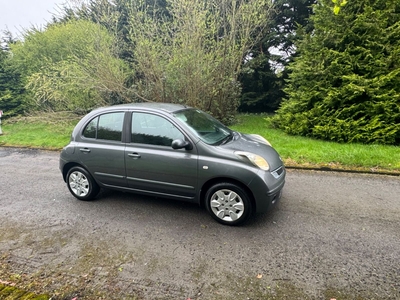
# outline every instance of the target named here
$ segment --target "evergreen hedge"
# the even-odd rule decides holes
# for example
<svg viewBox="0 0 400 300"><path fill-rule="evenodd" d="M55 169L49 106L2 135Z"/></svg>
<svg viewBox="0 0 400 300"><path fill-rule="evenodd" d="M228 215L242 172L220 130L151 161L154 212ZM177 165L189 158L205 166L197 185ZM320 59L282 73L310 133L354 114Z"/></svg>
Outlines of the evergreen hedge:
<svg viewBox="0 0 400 300"><path fill-rule="evenodd" d="M400 145L400 0L352 0L343 5L338 13L334 12L333 0L322 0L314 8L315 15L311 17L315 30L309 34L299 31L302 38L298 45L300 55L290 66L290 76L285 90L287 97L281 105L272 124L291 134L309 136L314 138L344 142L378 143Z"/></svg>

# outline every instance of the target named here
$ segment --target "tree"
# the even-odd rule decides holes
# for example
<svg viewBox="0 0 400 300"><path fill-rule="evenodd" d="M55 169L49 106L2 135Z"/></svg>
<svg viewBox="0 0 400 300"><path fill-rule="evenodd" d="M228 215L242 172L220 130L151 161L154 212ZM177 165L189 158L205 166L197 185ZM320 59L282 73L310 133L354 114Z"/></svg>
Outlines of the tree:
<svg viewBox="0 0 400 300"><path fill-rule="evenodd" d="M86 1L80 0L70 0L64 3L58 16L53 16L53 24L67 23L72 20L84 20L93 22L101 25L108 30L110 34L114 37L116 54L120 58L124 60L128 63L132 63L134 55L134 46L130 38L131 36L130 31L135 29L130 27L130 21L132 10L132 0L90 0ZM169 16L167 5L167 0L145 0L146 12L151 16L157 19L161 19Z"/></svg>
<svg viewBox="0 0 400 300"><path fill-rule="evenodd" d="M148 2L135 0L130 21L130 27L131 39L134 45L136 78L139 93L145 98L161 102L170 102L186 104L197 107L209 112L224 122L231 122L239 104L240 86L238 79L244 59L253 45L257 43L268 23L270 10L272 3L266 0L169 0L167 6L168 14L157 14L157 10L148 11Z"/></svg>
<svg viewBox="0 0 400 300"><path fill-rule="evenodd" d="M264 35L261 41L254 46L251 52L251 58L246 61L245 66L240 78L243 88L240 109L241 111L258 112L262 111L273 112L278 108L284 96L283 89L287 78L289 69L285 67L290 63L297 54L297 50L294 44L297 38L296 32L297 28L301 27L309 33L312 29L312 23L308 21L312 11L312 5L316 3L316 0L275 0L274 5L267 32Z"/></svg>
<svg viewBox="0 0 400 300"><path fill-rule="evenodd" d="M299 56L290 66L290 74L286 91L288 97L282 104L274 121L275 125L289 133L342 142L354 142L396 144L400 142L400 3L396 0L353 0L342 6L340 11L334 10L335 4L330 0L322 0L314 7L315 15L311 17L315 28L311 33L300 32L302 39L298 44Z"/></svg>
<svg viewBox="0 0 400 300"><path fill-rule="evenodd" d="M5 37L3 43L4 46L0 47L0 109L4 111L4 117L12 116L23 112L27 108L24 104L26 101L26 95L23 81L21 75L17 69L13 66L11 56L9 49L9 45L16 43L9 31Z"/></svg>
<svg viewBox="0 0 400 300"><path fill-rule="evenodd" d="M274 68L272 64L272 55L268 52L257 54L245 63L240 79L242 87L241 102L240 101L239 111L244 112L258 113L261 112L274 112L278 107L284 94L283 92L284 78L285 73Z"/></svg>
<svg viewBox="0 0 400 300"><path fill-rule="evenodd" d="M119 52L119 57L127 61L133 71L127 82L131 90L137 90L132 101L158 101L184 103L204 109L224 121L230 122L237 108L241 89L238 78L244 57L248 55L250 47L258 41L267 26L272 0L194 0L141 0L137 1L123 0L90 0L89 2L73 9L64 8L66 15L55 22L63 22L72 19L87 19L103 25L117 40Z"/></svg>
<svg viewBox="0 0 400 300"><path fill-rule="evenodd" d="M54 16L53 21L54 24L67 23L71 21L84 20L99 24L108 30L108 31L114 38L116 54L119 58L126 60L128 62L132 62L131 42L129 39L129 19L131 4L131 0L116 0L112 1L104 0L88 0L90 1L66 3L61 7L61 11L58 17ZM159 0L156 4L165 6L165 0Z"/></svg>
<svg viewBox="0 0 400 300"><path fill-rule="evenodd" d="M66 109L84 111L102 105L126 102L128 92L125 87L126 72L124 63L119 59L115 57L113 52L114 42L113 38L101 25L82 20L80 21L72 21L62 24L55 24L49 27L43 32L36 30L32 30L25 32L24 41L11 46L11 50L13 54L13 62L25 76L27 89L33 93L33 104L38 108L57 110L62 110Z"/></svg>

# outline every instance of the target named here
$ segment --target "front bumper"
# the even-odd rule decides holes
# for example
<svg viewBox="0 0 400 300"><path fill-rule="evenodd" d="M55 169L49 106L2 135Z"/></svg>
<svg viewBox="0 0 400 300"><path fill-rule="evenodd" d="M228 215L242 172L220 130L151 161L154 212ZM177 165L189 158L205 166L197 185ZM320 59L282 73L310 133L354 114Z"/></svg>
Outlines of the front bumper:
<svg viewBox="0 0 400 300"><path fill-rule="evenodd" d="M285 184L286 171L283 165L282 170L277 178L275 174L271 174L274 172L259 172L258 176L250 183L249 187L253 193L254 198L256 206L256 212L261 213L266 212L273 208L280 199L281 199L282 195L283 188Z"/></svg>

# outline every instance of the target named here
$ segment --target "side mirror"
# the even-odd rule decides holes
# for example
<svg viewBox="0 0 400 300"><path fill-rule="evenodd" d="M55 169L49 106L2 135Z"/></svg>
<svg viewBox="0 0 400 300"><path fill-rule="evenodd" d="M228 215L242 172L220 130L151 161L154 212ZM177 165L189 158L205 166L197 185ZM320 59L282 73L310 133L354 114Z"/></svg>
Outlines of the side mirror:
<svg viewBox="0 0 400 300"><path fill-rule="evenodd" d="M173 149L183 149L183 148L187 150L192 150L193 148L192 144L187 141L180 139L175 139L177 140L173 140L171 145Z"/></svg>

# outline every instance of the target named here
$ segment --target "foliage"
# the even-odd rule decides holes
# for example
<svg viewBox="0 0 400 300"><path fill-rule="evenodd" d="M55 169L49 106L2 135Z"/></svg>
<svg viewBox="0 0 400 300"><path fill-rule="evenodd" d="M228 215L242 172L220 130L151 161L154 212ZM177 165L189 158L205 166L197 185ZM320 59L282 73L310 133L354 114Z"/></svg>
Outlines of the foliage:
<svg viewBox="0 0 400 300"><path fill-rule="evenodd" d="M14 64L27 78L27 89L34 93L33 102L36 107L54 110L88 110L96 106L123 102L127 93L124 83L126 77L124 64L114 56L113 51L114 41L107 31L97 24L86 21L73 21L63 24L57 24L50 26L44 32L33 30L26 32L24 41L11 46Z"/></svg>
<svg viewBox="0 0 400 300"><path fill-rule="evenodd" d="M135 1L132 8L132 14L130 19L131 37L134 47L137 84L139 93L145 98L160 102L169 102L187 104L207 111L226 123L230 123L237 110L240 90L238 79L244 57L248 54L248 50L256 43L267 24L269 10L271 3L266 0L229 0L212 0L208 1L198 0L170 0L167 5L168 15L159 14L151 7L153 13L148 12L149 7L146 1Z"/></svg>
<svg viewBox="0 0 400 300"><path fill-rule="evenodd" d="M130 46L131 42L129 38L129 19L131 3L131 0L115 0L111 1L105 0L91 0L78 3L64 3L62 7L60 16L54 18L54 23L67 23L73 20L84 20L99 24L106 28L110 34L114 37L115 49L115 54L120 58L131 63L133 54ZM157 7L165 7L165 0L157 0Z"/></svg>
<svg viewBox="0 0 400 300"><path fill-rule="evenodd" d="M242 87L241 102L239 108L239 112L250 112L254 113L261 112L274 112L278 107L282 98L284 95L282 90L284 85L284 73L280 72L276 72L272 64L272 56L267 49L267 52L258 54L253 57L245 63L240 78Z"/></svg>
<svg viewBox="0 0 400 300"><path fill-rule="evenodd" d="M122 0L91 0L72 8L64 6L64 14L61 18L55 19L55 23L64 23L73 20L88 20L102 25L113 35L118 57L130 65L132 71L125 81L132 95L132 101L151 101L183 103L202 108L225 122L230 122L237 109L241 89L238 78L244 57L248 55L250 47L259 40L268 22L272 0L235 0L211 1L197 0L193 1L183 0L142 0L138 1Z"/></svg>
<svg viewBox="0 0 400 300"><path fill-rule="evenodd" d="M334 2L334 6L333 10L335 15L338 15L340 11L341 7L345 6L347 4L347 0L332 0L333 4Z"/></svg>
<svg viewBox="0 0 400 300"><path fill-rule="evenodd" d="M317 0L274 0L274 9L269 11L266 20L268 26L262 34L262 40L254 45L246 56L244 67L239 77L240 85L238 91L242 88L239 110L256 112L263 111L275 111L278 107L284 94L282 90L289 70L285 67L297 53L293 43L296 38L295 30L299 25L309 27L308 18L312 11L310 7ZM134 62L135 46L128 31L135 31L135 28L129 28L129 22L131 11L131 0L91 0L85 2L80 6L73 7L64 5L62 17L55 21L60 22L66 22L70 20L83 19L92 21L103 25L115 38L119 57L130 63ZM163 23L164 19L171 20L172 16L169 11L170 6L166 0L145 0L147 14ZM133 82L136 73L128 78L128 82Z"/></svg>
<svg viewBox="0 0 400 300"><path fill-rule="evenodd" d="M246 60L240 80L242 84L243 88L241 99L240 111L253 112L274 112L279 106L284 96L283 88L288 75L289 69L285 67L290 63L297 54L297 50L294 43L298 37L295 30L301 25L309 33L312 29L312 23L307 20L312 13L312 4L316 4L316 0L275 0L274 5L267 32L263 36L262 40L253 47L251 53L251 59Z"/></svg>
<svg viewBox="0 0 400 300"><path fill-rule="evenodd" d="M298 44L300 55L290 67L291 72L286 91L288 95L278 112L273 124L289 133L342 142L353 142L395 144L400 144L400 3L396 0L383 0L375 1L353 0L342 6L338 14L333 13L334 5L331 0L324 0L315 6L315 14L312 19L315 29L312 33L299 32L303 38Z"/></svg>
<svg viewBox="0 0 400 300"><path fill-rule="evenodd" d="M23 112L27 108L24 104L26 99L26 95L23 81L22 77L19 71L13 67L11 63L11 59L9 51L7 48L1 48L0 51L0 108L4 113L3 118L15 115ZM12 39L8 44L13 43Z"/></svg>

